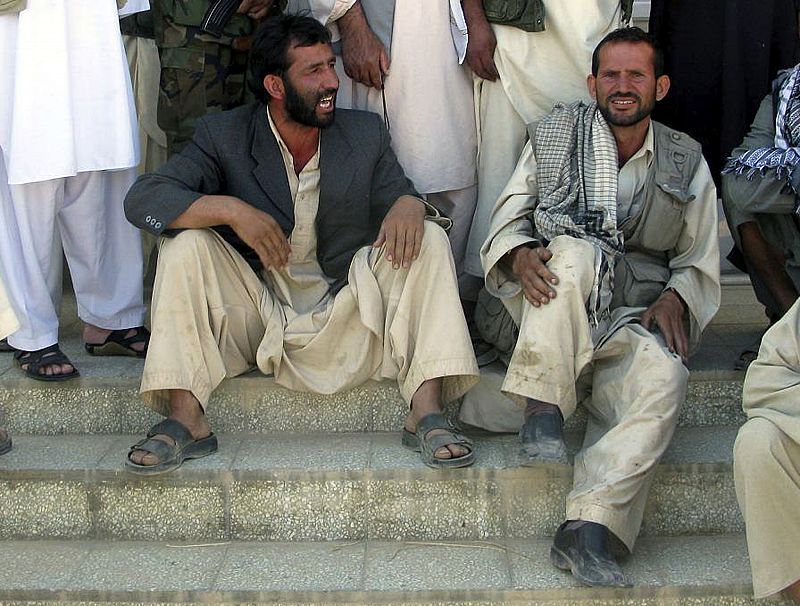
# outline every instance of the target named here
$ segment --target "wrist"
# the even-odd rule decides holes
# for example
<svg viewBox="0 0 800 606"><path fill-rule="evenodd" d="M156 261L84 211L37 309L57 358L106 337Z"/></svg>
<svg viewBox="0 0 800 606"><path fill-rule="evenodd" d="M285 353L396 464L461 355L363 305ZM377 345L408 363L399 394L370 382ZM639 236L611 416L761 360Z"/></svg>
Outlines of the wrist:
<svg viewBox="0 0 800 606"><path fill-rule="evenodd" d="M369 28L361 5L360 0L357 0L336 22L339 28L340 33L343 38L362 32L365 28Z"/></svg>
<svg viewBox="0 0 800 606"><path fill-rule="evenodd" d="M667 287L662 294L666 294L671 295L680 303L682 309L686 310L686 304L684 300L677 290L673 287Z"/></svg>

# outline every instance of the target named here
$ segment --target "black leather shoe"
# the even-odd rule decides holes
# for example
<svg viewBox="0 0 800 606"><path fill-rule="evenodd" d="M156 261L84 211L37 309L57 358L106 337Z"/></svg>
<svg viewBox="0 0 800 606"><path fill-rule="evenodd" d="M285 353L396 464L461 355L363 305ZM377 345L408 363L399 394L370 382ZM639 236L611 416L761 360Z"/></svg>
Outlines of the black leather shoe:
<svg viewBox="0 0 800 606"><path fill-rule="evenodd" d="M551 564L560 569L571 571L576 580L585 585L592 586L631 587L611 553L609 544L610 532L605 526L592 522L585 522L575 529L566 529L568 522L564 522L557 530L550 553Z"/></svg>
<svg viewBox="0 0 800 606"><path fill-rule="evenodd" d="M520 431L519 435L522 446L520 452L520 464L524 466L535 465L539 463L568 463L567 453L563 438L563 418L560 411L556 408L553 412L538 412L529 416L525 421Z"/></svg>

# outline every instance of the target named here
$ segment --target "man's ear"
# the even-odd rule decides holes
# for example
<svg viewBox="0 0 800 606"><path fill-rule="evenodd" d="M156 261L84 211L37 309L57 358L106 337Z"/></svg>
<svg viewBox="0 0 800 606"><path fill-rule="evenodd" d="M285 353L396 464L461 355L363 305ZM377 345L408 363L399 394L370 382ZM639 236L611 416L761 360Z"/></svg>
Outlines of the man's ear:
<svg viewBox="0 0 800 606"><path fill-rule="evenodd" d="M667 94L669 90L670 86L670 78L666 75L662 75L657 79L656 84L656 100L659 101L663 99Z"/></svg>
<svg viewBox="0 0 800 606"><path fill-rule="evenodd" d="M263 81L264 88L271 98L281 99L285 97L285 87L282 78L274 74L268 74Z"/></svg>
<svg viewBox="0 0 800 606"><path fill-rule="evenodd" d="M596 77L591 74L587 76L587 85L588 91L592 99L596 100Z"/></svg>

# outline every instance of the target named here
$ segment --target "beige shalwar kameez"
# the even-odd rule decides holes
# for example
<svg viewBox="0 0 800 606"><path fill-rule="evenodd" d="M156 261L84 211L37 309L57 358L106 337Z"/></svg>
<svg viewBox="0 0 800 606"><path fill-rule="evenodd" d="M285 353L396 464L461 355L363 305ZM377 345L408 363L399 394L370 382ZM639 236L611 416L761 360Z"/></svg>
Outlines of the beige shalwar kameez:
<svg viewBox="0 0 800 606"><path fill-rule="evenodd" d="M518 166L494 210L491 234L482 252L488 291L501 298L521 330L502 389L523 407L526 397L558 405L566 419L581 402L590 414L582 450L575 457L574 488L567 498L566 519L588 520L605 525L632 551L639 530L652 471L672 438L680 405L684 402L689 373L677 355L669 352L661 335L647 330L635 321L644 308L613 307L609 321L594 327L585 308L595 280L598 249L589 243L569 236L557 236L547 246L554 255L547 265L558 276L557 297L548 304L535 308L524 300L519 283L501 259L511 250L534 239L528 216L537 200L536 160L530 143L526 144ZM701 332L719 305L718 245L716 235L716 201L713 181L705 163L701 163L688 189L696 198L687 205L683 228L669 264L671 276L667 285L679 293L688 306L692 346L696 346ZM647 177L656 161L652 124L643 147L619 170L617 217L620 225L640 212L645 201ZM485 410L474 417L489 416Z"/></svg>
<svg viewBox="0 0 800 606"><path fill-rule="evenodd" d="M292 158L270 118L270 125L281 150L295 206L295 225L290 238L291 252L288 268L264 272L263 281L219 235L210 230L188 230L171 239L162 239L152 308L153 332L140 389L146 401L164 413L169 389L190 390L204 407L223 378L241 374L256 366L286 388L329 394L358 385L367 380L396 379L407 403L424 381L444 376L442 399L446 403L463 395L478 379L478 371L458 297L455 274L446 233L437 225L427 221L420 255L409 268L396 270L384 259L384 249L367 246L357 252L350 266L347 285L334 296L316 258L316 218L319 199L319 150L297 176Z"/></svg>
<svg viewBox="0 0 800 606"><path fill-rule="evenodd" d="M800 448L800 301L796 303L763 337L758 357L749 367L743 389L743 406L749 420L740 428L734 449L734 476L737 495L745 521L748 547L752 570L754 595L761 598L777 593L800 580Z"/></svg>

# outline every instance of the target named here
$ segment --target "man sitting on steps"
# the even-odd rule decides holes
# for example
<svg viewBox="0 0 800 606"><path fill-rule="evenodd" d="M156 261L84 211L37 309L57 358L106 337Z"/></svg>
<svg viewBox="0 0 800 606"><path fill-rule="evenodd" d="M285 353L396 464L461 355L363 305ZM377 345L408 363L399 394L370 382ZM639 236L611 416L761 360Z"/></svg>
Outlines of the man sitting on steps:
<svg viewBox="0 0 800 606"><path fill-rule="evenodd" d="M443 219L417 196L390 147L388 133L377 114L334 109L338 83L328 30L312 18L288 15L267 20L254 38L251 59L251 87L260 91L264 101L199 120L193 141L158 172L140 177L126 198L126 214L134 224L162 236L152 307L152 338L140 388L145 400L168 417L130 450L126 466L138 474L154 474L177 468L185 459L204 456L217 450L217 441L204 415L211 394L224 378L239 375L256 366L287 388L327 394L350 388L370 379L397 379L402 396L410 405L402 443L421 452L424 463L437 468L470 465L475 458L469 440L456 432L441 414L441 404L459 397L477 382L478 372L460 305L448 239L442 227L424 218Z"/></svg>
<svg viewBox="0 0 800 606"><path fill-rule="evenodd" d="M719 305L720 293L715 186L696 142L649 119L656 102L667 94L670 80L663 73L663 58L650 37L639 28L624 28L608 34L595 48L588 85L594 104L559 105L535 127L529 128L530 139L493 213L490 235L481 252L489 291L502 300L520 331L502 389L527 409L521 433L523 465L567 461L562 434L563 421L581 402L590 414L583 449L575 456L574 485L566 504L566 519L555 535L550 558L557 567L567 569L583 584L621 586L627 583L611 551L615 543L624 551L632 550L639 530L651 474L671 439L688 384L686 359Z"/></svg>
<svg viewBox="0 0 800 606"><path fill-rule="evenodd" d="M749 275L758 301L763 305L771 325L784 315L797 299L800 286L800 234L797 197L800 192L800 155L796 152L800 143L800 64L793 69L782 71L773 83L773 92L763 99L750 130L738 148L733 151L722 178L722 202L731 233L742 254L745 269ZM737 361L737 369L745 369L758 353L758 341L745 348Z"/></svg>

